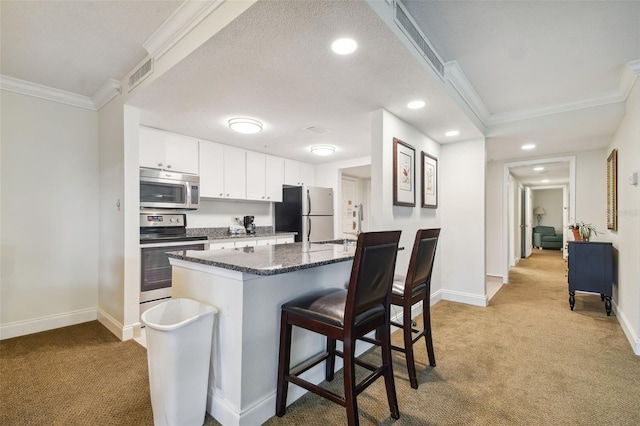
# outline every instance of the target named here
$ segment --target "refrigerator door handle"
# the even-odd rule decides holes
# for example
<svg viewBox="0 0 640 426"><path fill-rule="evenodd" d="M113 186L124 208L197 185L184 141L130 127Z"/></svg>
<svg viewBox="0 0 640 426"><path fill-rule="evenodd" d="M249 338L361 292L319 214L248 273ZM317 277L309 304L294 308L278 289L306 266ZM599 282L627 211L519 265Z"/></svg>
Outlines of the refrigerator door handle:
<svg viewBox="0 0 640 426"><path fill-rule="evenodd" d="M306 215L310 215L311 213L311 197L308 190L306 191L307 201L307 210Z"/></svg>
<svg viewBox="0 0 640 426"><path fill-rule="evenodd" d="M308 215L307 218L307 237L306 241L308 242L310 241L311 229L311 219Z"/></svg>

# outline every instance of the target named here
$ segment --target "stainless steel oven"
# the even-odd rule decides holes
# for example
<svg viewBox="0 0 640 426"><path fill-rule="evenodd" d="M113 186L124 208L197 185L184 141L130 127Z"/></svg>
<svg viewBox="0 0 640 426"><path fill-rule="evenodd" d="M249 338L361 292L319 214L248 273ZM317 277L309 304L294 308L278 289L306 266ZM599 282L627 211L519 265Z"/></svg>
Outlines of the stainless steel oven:
<svg viewBox="0 0 640 426"><path fill-rule="evenodd" d="M141 278L140 283L140 293L141 313L153 306L171 297L172 269L166 253L172 251L195 250L208 250L207 236L186 236L186 214L140 213Z"/></svg>

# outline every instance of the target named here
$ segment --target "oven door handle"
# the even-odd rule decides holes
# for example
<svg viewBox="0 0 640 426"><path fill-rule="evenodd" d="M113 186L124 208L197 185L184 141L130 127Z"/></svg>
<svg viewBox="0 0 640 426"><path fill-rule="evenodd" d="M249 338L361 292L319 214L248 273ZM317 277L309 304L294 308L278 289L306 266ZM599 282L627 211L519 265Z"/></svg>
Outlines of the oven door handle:
<svg viewBox="0 0 640 426"><path fill-rule="evenodd" d="M147 248L168 247L177 247L191 245L197 245L204 244L204 250L209 250L209 240L192 240L190 241L168 242L167 241L163 242L149 243L140 243L140 248L143 249Z"/></svg>

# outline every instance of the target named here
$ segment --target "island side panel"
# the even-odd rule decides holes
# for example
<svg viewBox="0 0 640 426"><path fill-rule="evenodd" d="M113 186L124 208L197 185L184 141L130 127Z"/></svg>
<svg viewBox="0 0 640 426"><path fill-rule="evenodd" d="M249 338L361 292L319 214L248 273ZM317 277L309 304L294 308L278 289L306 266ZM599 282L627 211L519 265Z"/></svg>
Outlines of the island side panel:
<svg viewBox="0 0 640 426"><path fill-rule="evenodd" d="M238 425L242 408L241 404L242 344L242 296L242 273L171 258L173 267L172 282L172 298L184 297L194 299L217 307L219 311L215 320L208 394L207 399L207 411L223 425Z"/></svg>
<svg viewBox="0 0 640 426"><path fill-rule="evenodd" d="M243 302L242 353L242 410L251 410L253 414L250 419L258 424L275 415L275 400L277 377L277 367L279 352L280 316L282 304L300 295L322 288L345 288L348 283L353 261L348 261L270 276L260 276L245 274ZM315 333L293 327L291 361L294 366L324 351L327 339ZM290 384L289 404L307 392ZM321 372L318 382L324 380L324 365L320 365L306 373L308 377Z"/></svg>

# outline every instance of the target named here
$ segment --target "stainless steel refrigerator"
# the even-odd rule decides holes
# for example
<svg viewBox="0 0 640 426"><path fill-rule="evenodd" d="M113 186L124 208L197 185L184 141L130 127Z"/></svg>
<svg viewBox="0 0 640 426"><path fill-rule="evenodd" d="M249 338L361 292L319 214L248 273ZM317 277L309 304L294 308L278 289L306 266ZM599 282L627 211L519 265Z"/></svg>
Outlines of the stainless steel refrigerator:
<svg viewBox="0 0 640 426"><path fill-rule="evenodd" d="M283 187L283 201L275 204L275 231L280 232L297 232L295 242L309 242L328 241L334 239L333 204L333 189L329 188L311 187Z"/></svg>

